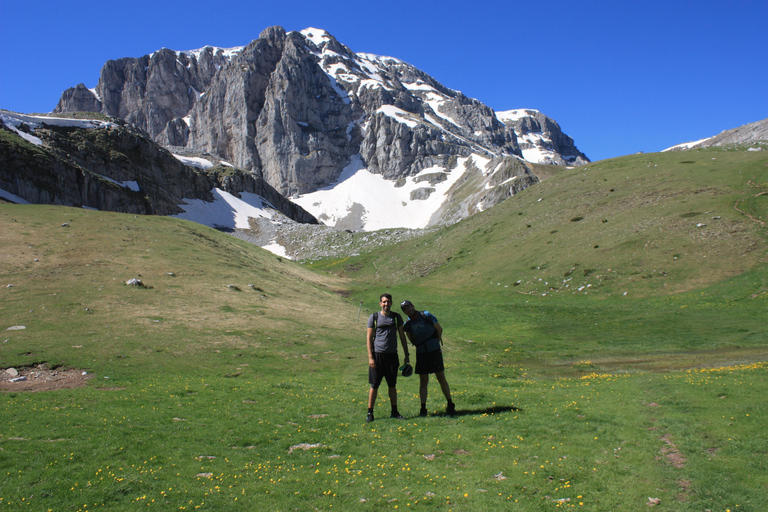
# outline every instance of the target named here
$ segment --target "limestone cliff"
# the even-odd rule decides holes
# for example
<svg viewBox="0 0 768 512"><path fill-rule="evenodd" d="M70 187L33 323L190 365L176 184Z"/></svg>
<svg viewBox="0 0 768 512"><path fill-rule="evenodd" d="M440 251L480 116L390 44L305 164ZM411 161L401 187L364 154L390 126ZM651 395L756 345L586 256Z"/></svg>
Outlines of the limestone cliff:
<svg viewBox="0 0 768 512"><path fill-rule="evenodd" d="M245 47L227 50L209 47L195 52L176 52L164 49L147 56L109 61L102 70L98 85L92 92L81 84L64 92L55 112L96 111L121 118L145 131L158 142L216 155L264 179L284 195L304 194L334 183L356 154L368 170L392 180L414 175L433 166L446 167L454 158L478 154L488 158L536 156L536 163L579 165L588 161L554 121L536 112L515 120L500 117L489 107L443 85L416 68L398 59L354 52L319 28L287 33L280 27L270 27Z"/></svg>

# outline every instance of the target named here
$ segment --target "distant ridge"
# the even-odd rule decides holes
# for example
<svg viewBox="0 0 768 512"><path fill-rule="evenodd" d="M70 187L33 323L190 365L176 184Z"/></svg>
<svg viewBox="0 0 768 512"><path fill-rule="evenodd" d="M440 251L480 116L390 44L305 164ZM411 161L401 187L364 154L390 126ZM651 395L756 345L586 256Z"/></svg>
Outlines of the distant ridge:
<svg viewBox="0 0 768 512"><path fill-rule="evenodd" d="M763 120L748 124L732 129L726 130L715 136L692 142L685 143L674 146L663 151L672 151L690 149L700 147L721 146L729 144L747 144L759 141L768 141L768 118Z"/></svg>

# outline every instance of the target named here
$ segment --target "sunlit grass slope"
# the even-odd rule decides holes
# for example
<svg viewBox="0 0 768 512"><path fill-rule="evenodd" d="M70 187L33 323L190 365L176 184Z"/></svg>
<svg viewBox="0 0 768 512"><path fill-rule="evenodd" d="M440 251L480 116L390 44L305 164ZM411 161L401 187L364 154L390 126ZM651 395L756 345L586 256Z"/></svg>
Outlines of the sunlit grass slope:
<svg viewBox="0 0 768 512"><path fill-rule="evenodd" d="M356 257L314 262L312 268L349 277L356 296L373 305L382 287L437 313L449 336L487 346L489 350L505 350L508 364L537 362L535 367L569 365L581 358L601 359L606 369L681 368L707 363L751 362L765 357L768 326L765 313L768 290L766 226L768 219L768 152L734 147L654 154L638 154L564 170L487 211L429 235Z"/></svg>
<svg viewBox="0 0 768 512"><path fill-rule="evenodd" d="M192 364L196 370L220 364L221 358L258 355L261 347L273 354L283 346L306 345L308 352L329 349L329 339L347 336L339 320L326 313L333 310L347 319L354 311L334 294L332 276L318 276L257 247L201 225L170 218L118 214L58 207L2 205L0 209L1 240L0 263L0 313L4 327L25 325L0 347L0 357L5 365L27 365L38 362L75 366L101 373L140 367L144 372L176 371ZM137 277L145 286L127 286L126 281Z"/></svg>
<svg viewBox="0 0 768 512"><path fill-rule="evenodd" d="M768 153L734 148L710 148L695 151L632 155L563 171L493 208L434 234L356 258L330 261L322 267L360 279L380 279L393 284L408 283L447 293L475 290L483 293L500 287L509 291L533 294L592 293L610 295L657 296L697 289L737 276L768 261L765 223L768 219Z"/></svg>

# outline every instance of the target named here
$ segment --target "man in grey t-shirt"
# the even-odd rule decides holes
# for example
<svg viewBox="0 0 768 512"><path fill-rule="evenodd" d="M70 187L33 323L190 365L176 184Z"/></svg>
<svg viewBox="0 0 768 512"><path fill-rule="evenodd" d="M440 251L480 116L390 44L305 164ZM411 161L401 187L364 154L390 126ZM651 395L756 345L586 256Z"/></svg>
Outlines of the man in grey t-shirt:
<svg viewBox="0 0 768 512"><path fill-rule="evenodd" d="M390 418L405 419L398 413L396 384L399 361L397 350L397 340L398 334L403 348L405 362L410 363L407 343L403 328L403 319L398 313L391 311L392 301L392 296L386 293L381 295L380 300L381 311L374 313L369 317L367 327L367 347L369 362L369 381L370 387L366 423L374 420L373 410L381 381L386 378L392 411Z"/></svg>

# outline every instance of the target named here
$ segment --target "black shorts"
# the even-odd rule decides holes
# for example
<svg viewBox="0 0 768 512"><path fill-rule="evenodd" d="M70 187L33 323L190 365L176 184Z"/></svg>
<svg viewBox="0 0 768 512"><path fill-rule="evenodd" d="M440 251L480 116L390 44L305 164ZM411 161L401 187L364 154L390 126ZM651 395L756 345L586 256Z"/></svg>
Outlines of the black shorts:
<svg viewBox="0 0 768 512"><path fill-rule="evenodd" d="M386 378L387 384L390 388L396 387L396 383L399 366L399 358L397 353L386 353L374 352L375 368L369 367L369 382L372 388L378 389L382 380Z"/></svg>
<svg viewBox="0 0 768 512"><path fill-rule="evenodd" d="M433 351L416 354L416 361L415 374L432 374L444 371L444 367L442 351L443 350L439 349Z"/></svg>

